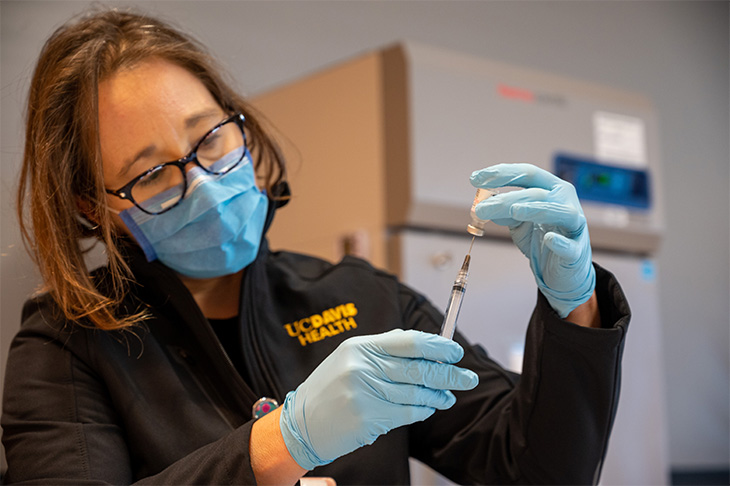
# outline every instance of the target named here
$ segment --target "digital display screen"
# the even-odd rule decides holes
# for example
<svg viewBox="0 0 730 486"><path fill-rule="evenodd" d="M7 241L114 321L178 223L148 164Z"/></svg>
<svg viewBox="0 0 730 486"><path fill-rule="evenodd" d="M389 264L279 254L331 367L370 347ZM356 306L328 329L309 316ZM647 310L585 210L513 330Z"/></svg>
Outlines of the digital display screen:
<svg viewBox="0 0 730 486"><path fill-rule="evenodd" d="M651 205L650 184L650 179L648 171L605 164L588 159L576 157L564 154L556 154L554 161L554 173L559 177L569 182L575 186L578 196L582 200L599 202L619 205L634 208L648 209Z"/></svg>

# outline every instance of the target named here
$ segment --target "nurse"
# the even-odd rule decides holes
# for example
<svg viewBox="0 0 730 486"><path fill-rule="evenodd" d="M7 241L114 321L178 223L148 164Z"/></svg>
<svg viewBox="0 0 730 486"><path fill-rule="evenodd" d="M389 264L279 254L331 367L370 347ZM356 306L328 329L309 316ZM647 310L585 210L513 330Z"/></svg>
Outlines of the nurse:
<svg viewBox="0 0 730 486"><path fill-rule="evenodd" d="M10 482L127 484L140 481L170 484L293 484L306 473L332 477L340 484L407 484L409 457L416 457L459 483L595 482L616 411L621 351L630 311L613 275L592 264L587 225L572 185L526 164L498 165L472 173L470 182L478 187L521 186L526 190L492 197L477 208L478 216L508 226L516 244L530 262L540 292L529 328L523 377L510 374L457 332L454 342L437 336L442 316L421 295L363 261L348 257L336 265L294 253L269 251L265 235L277 208L287 201L286 164L249 105L230 88L209 54L188 36L149 16L112 10L91 14L54 32L41 52L30 88L24 158L18 197L22 231L45 282L45 292L25 303L22 327L12 344L6 375L2 421ZM92 271L83 260L89 236L104 246L108 264ZM316 330L316 339L292 335L293 322ZM261 417L260 403L275 410Z"/></svg>

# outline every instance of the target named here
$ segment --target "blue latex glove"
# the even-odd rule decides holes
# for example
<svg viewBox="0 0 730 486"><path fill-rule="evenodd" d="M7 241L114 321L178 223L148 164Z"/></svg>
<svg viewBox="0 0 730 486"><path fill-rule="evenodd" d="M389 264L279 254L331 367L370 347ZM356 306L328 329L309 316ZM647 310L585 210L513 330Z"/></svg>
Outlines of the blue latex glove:
<svg viewBox="0 0 730 486"><path fill-rule="evenodd" d="M478 383L478 377L474 372L452 365L463 358L463 349L457 343L434 334L411 330L394 330L383 334L355 337L345 341L313 371L311 375L294 391L287 394L281 413L280 426L283 437L290 454L301 467L309 469L325 464L364 445L373 443L377 437L395 428L426 419L438 409L449 409L456 400L451 390L465 390L474 388Z"/></svg>
<svg viewBox="0 0 730 486"><path fill-rule="evenodd" d="M529 164L500 164L473 172L470 182L477 188L497 188L505 186L515 186L525 188L521 191L506 192L489 198L476 205L475 212L478 217L508 227L513 240L529 261L538 286L556 312L563 318L590 298L595 288L595 271L592 264L592 255L586 220L574 187L569 183L544 170Z"/></svg>

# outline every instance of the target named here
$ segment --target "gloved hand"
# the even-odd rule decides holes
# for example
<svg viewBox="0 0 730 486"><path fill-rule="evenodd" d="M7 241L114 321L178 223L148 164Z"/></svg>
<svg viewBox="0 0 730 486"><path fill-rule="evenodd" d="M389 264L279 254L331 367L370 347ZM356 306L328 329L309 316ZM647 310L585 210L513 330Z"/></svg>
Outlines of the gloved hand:
<svg viewBox="0 0 730 486"><path fill-rule="evenodd" d="M569 183L544 170L529 164L499 164L471 173L471 183L477 188L496 188L506 186L518 186L526 189L498 194L483 201L474 208L477 217L508 227L513 240L528 259L538 286L556 312L563 318L590 298L595 288L595 271L592 264L592 254L586 220L574 187Z"/></svg>
<svg viewBox="0 0 730 486"><path fill-rule="evenodd" d="M294 391L288 393L282 407L280 426L285 443L291 455L300 466L310 470L317 466L325 464L364 445L373 443L377 437L395 428L426 419L438 409L449 409L456 400L451 390L466 390L474 388L479 380L474 372L452 365L463 357L463 349L457 343L434 334L411 330L394 330L383 334L354 337L345 341L315 369L309 377Z"/></svg>

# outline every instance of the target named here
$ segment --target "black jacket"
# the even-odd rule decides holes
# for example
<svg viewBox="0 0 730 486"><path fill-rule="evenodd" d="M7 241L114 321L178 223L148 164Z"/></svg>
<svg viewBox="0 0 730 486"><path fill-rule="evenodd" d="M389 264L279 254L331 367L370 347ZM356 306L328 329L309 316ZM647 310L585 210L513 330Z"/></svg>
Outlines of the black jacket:
<svg viewBox="0 0 730 486"><path fill-rule="evenodd" d="M137 281L126 303L130 311L144 304L155 316L133 334L83 328L60 319L50 298L44 295L25 304L22 327L11 345L6 375L2 422L10 483L34 480L56 484L128 483L199 484L255 484L248 453L252 403L264 395L281 401L339 344L349 337L401 328L438 332L443 317L424 297L361 260L347 258L335 265L303 255L269 251L264 243L255 262L246 269L242 289L240 323L244 370L237 372L209 324L180 280L160 262L147 263L139 252L131 251L130 264ZM454 337L466 350L460 365L478 372L481 382L473 391L456 393L457 404L448 411L439 411L424 422L393 430L373 443L313 471L312 475L331 476L340 484L403 484L409 481L408 456L415 457L459 483L591 483L601 466L618 400L621 353L630 313L622 291L612 275L597 266L597 288L604 329L586 329L560 320L541 294L528 329L522 378L507 372L459 334ZM104 283L103 269L96 277Z"/></svg>

